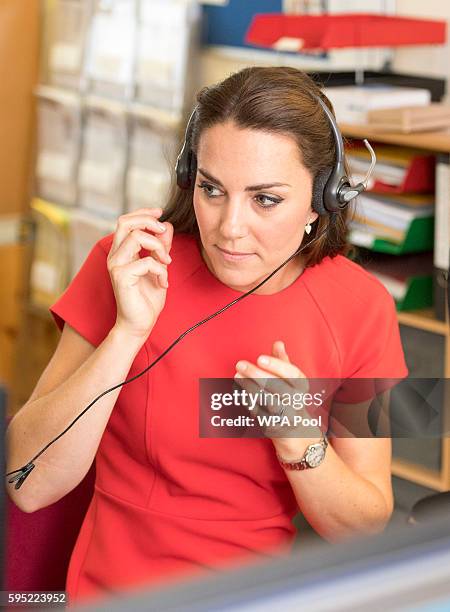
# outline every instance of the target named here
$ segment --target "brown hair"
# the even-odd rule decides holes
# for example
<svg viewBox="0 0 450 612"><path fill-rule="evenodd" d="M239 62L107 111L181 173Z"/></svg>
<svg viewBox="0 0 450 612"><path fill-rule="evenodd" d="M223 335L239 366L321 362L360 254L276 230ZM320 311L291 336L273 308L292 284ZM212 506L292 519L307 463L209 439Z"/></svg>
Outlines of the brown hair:
<svg viewBox="0 0 450 612"><path fill-rule="evenodd" d="M301 160L314 179L325 169L333 167L336 157L334 140L329 121L319 103L310 93L315 94L323 99L333 113L332 105L322 93L318 84L304 72L291 67L246 67L217 84L203 88L197 95L198 108L190 142L192 151L196 155L201 134L208 127L231 120L239 127L265 131L290 136L297 142ZM302 245L310 241L319 233L327 230L321 238L302 251L304 266L313 266L327 256L333 257L340 253L347 254L351 248L347 241L347 223L349 212L347 207L337 213L320 216L316 221L310 234L304 234ZM194 178L192 187L185 191L177 187L175 172L169 198L160 220L172 222L175 233L188 233L200 236L193 206Z"/></svg>

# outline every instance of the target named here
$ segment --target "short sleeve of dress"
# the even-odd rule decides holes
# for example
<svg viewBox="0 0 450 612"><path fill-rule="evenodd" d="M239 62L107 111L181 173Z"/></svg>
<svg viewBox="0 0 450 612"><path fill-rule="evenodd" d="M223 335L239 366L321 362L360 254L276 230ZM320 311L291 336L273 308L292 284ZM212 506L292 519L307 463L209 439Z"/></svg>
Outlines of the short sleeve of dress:
<svg viewBox="0 0 450 612"><path fill-rule="evenodd" d="M107 252L105 238L95 244L78 272L62 295L49 309L58 327L62 330L65 322L69 325L93 345L98 346L105 338L114 325L116 318L116 303L107 266Z"/></svg>
<svg viewBox="0 0 450 612"><path fill-rule="evenodd" d="M345 380L333 398L337 401L347 403L356 403L378 394L393 387L402 379L408 377L408 371L403 350L394 300L384 289L374 294L370 307L364 311L358 321L353 321L354 330L353 339L349 342L347 354L349 359L346 365Z"/></svg>

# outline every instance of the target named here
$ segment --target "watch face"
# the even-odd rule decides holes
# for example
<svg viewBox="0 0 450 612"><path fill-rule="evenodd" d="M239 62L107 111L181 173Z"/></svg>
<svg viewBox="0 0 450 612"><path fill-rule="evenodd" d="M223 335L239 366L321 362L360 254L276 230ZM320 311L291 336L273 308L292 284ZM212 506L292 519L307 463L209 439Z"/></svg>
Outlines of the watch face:
<svg viewBox="0 0 450 612"><path fill-rule="evenodd" d="M313 444L309 449L306 455L305 459L309 466L313 468L318 466L323 460L325 456L325 450L321 444Z"/></svg>

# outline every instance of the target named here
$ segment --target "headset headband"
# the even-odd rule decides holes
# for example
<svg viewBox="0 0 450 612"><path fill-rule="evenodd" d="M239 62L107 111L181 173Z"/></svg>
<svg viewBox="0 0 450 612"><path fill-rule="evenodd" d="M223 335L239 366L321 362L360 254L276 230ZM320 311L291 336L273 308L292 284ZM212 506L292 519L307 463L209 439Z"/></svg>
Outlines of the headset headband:
<svg viewBox="0 0 450 612"><path fill-rule="evenodd" d="M336 154L336 161L334 167L322 170L315 179L315 184L313 190L313 208L321 215L339 212L347 206L349 202L362 192L367 189L367 184L376 162L376 156L368 141L363 140L371 155L371 164L368 172L364 180L352 187L346 174L344 160L344 148L343 139L333 114L321 97L313 93L313 97L319 102L329 122L334 138ZM177 185L184 190L191 189L193 185L192 178L196 172L196 157L191 147L191 139L199 105L197 104L190 116L186 129L184 142L176 163Z"/></svg>

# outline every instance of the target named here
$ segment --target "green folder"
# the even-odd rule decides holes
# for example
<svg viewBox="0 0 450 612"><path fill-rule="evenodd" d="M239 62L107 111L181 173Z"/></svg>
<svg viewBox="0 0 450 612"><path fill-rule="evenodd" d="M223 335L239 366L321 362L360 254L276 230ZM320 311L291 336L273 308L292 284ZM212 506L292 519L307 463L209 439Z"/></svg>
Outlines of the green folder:
<svg viewBox="0 0 450 612"><path fill-rule="evenodd" d="M432 276L419 276L410 278L406 294L402 300L395 300L397 311L404 311L427 308L433 306L433 281Z"/></svg>
<svg viewBox="0 0 450 612"><path fill-rule="evenodd" d="M397 311L406 311L429 308L433 306L434 298L433 286L432 253L416 255L408 255L404 258L390 253L377 255L364 254L364 249L355 248L348 254L348 258L364 268L381 281L394 298ZM412 270L403 277L398 277L398 264L406 257ZM404 283L404 292L394 290L388 282L390 276L392 281L399 280ZM392 259L392 276L387 269L376 265L377 260L388 264ZM385 281L383 277L388 277ZM397 267L397 276L395 271Z"/></svg>
<svg viewBox="0 0 450 612"><path fill-rule="evenodd" d="M356 246L361 246L377 252L386 253L396 255L419 252L428 251L433 249L434 241L434 217L424 217L414 219L411 223L404 239L403 243L396 243L367 233L366 239L362 239L362 235L360 231L356 232L350 229L349 236L349 241Z"/></svg>

